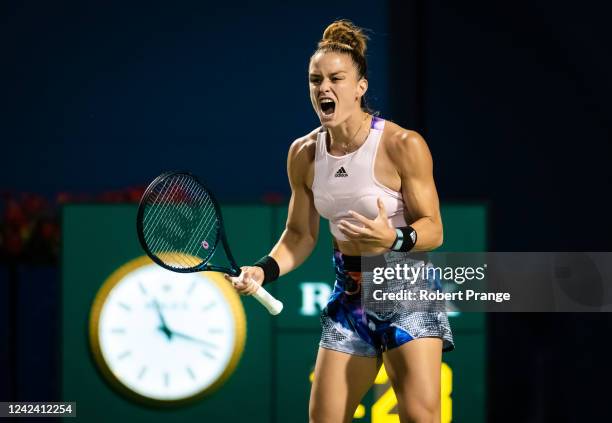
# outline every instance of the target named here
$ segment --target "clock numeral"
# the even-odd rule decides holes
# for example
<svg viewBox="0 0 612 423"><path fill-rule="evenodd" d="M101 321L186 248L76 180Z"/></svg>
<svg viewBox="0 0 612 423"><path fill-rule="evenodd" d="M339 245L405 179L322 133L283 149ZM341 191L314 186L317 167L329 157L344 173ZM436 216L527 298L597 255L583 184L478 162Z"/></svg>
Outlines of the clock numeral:
<svg viewBox="0 0 612 423"><path fill-rule="evenodd" d="M169 375L166 371L166 373L164 373L164 383L167 388L169 385Z"/></svg>
<svg viewBox="0 0 612 423"><path fill-rule="evenodd" d="M147 368L146 366L143 366L138 374L138 378L140 381L146 372Z"/></svg>
<svg viewBox="0 0 612 423"><path fill-rule="evenodd" d="M131 307L128 305L122 302L119 302L118 304L119 306L127 311L131 311Z"/></svg>
<svg viewBox="0 0 612 423"><path fill-rule="evenodd" d="M188 367L186 368L187 372L192 379L195 380L196 378L194 373L190 367Z"/></svg>
<svg viewBox="0 0 612 423"><path fill-rule="evenodd" d="M210 328L208 331L208 333L213 334L221 334L225 332L220 328Z"/></svg>
<svg viewBox="0 0 612 423"><path fill-rule="evenodd" d="M111 331L111 333L118 334L125 334L125 332L126 332L124 328L113 328Z"/></svg>
<svg viewBox="0 0 612 423"><path fill-rule="evenodd" d="M193 281L191 285L187 291L187 295L191 295L194 290L196 286L196 281Z"/></svg>
<svg viewBox="0 0 612 423"><path fill-rule="evenodd" d="M210 352L206 350L202 350L202 354L211 359L215 359L215 356L210 353Z"/></svg>
<svg viewBox="0 0 612 423"><path fill-rule="evenodd" d="M142 284L142 283L140 280L138 284L140 289L143 294L143 295L147 295L147 291L146 290Z"/></svg>
<svg viewBox="0 0 612 423"><path fill-rule="evenodd" d="M169 292L171 290L172 286L169 284L164 284L162 287L164 291L165 292Z"/></svg>
<svg viewBox="0 0 612 423"><path fill-rule="evenodd" d="M127 350L129 351L126 351L121 354L117 357L120 361L121 360L129 356L130 354L131 356L131 351Z"/></svg>

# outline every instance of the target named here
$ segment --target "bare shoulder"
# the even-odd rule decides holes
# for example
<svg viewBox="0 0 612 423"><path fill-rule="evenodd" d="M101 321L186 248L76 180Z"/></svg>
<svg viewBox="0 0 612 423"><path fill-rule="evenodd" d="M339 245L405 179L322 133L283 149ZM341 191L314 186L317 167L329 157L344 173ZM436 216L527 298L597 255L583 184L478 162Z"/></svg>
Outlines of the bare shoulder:
<svg viewBox="0 0 612 423"><path fill-rule="evenodd" d="M422 162L431 162L431 154L428 146L425 140L417 131L406 129L392 122L387 121L385 128L385 135L383 138L383 145L389 157L400 167L408 165L425 164Z"/></svg>
<svg viewBox="0 0 612 423"><path fill-rule="evenodd" d="M392 122L387 121L385 128L384 145L389 153L418 153L423 150L429 151L427 144L423 137L416 131L404 128Z"/></svg>
<svg viewBox="0 0 612 423"><path fill-rule="evenodd" d="M304 161L308 162L314 160L315 150L316 146L317 134L320 128L316 128L316 129L307 134L296 139L292 143L289 150L289 155L288 159L291 161L295 160Z"/></svg>
<svg viewBox="0 0 612 423"><path fill-rule="evenodd" d="M311 186L313 177L313 165L315 156L317 135L319 128L316 129L305 135L294 140L290 146L287 161L287 165L289 178L292 185L297 185L303 183L307 186Z"/></svg>

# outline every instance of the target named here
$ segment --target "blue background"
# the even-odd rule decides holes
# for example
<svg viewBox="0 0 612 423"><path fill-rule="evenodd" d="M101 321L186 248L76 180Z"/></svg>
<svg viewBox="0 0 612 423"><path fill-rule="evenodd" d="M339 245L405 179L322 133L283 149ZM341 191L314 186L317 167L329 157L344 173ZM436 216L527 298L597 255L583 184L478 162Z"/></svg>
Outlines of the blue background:
<svg viewBox="0 0 612 423"><path fill-rule="evenodd" d="M12 6L4 29L12 42L8 44L13 70L6 69L10 102L1 132L8 145L7 155L16 158L0 168L0 179L11 184L6 188L51 192L105 190L146 183L164 169L189 169L201 175L223 199L259 199L264 192L289 192L285 172L286 153L291 142L319 125L310 103L307 80L308 62L325 27L337 17L349 17L373 31L369 54L371 104L375 109L388 110L387 4L375 6L367 2L334 2L321 9L313 4L288 4L284 2L157 2L110 2L32 3Z"/></svg>

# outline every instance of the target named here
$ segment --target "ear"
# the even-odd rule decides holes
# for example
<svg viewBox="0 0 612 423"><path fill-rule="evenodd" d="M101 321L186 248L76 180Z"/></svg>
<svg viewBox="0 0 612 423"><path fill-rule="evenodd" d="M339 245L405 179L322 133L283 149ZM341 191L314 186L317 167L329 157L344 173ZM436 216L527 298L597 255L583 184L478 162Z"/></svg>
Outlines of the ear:
<svg viewBox="0 0 612 423"><path fill-rule="evenodd" d="M363 97L367 91L368 87L368 83L367 79L363 78L361 78L358 83L357 89L357 93L358 97L359 98Z"/></svg>

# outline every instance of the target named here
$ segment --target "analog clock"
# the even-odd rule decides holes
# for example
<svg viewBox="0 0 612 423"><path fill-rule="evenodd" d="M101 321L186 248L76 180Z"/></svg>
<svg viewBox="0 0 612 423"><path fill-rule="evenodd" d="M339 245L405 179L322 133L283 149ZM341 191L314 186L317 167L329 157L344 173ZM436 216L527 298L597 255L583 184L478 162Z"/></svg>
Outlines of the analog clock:
<svg viewBox="0 0 612 423"><path fill-rule="evenodd" d="M246 323L244 310L238 295L221 274L212 272L179 274L159 267L147 257L140 257L117 269L104 283L95 297L90 316L90 342L94 359L104 376L115 388L133 398L149 404L169 405L186 403L206 395L221 385L236 368L244 347L246 335Z"/></svg>

